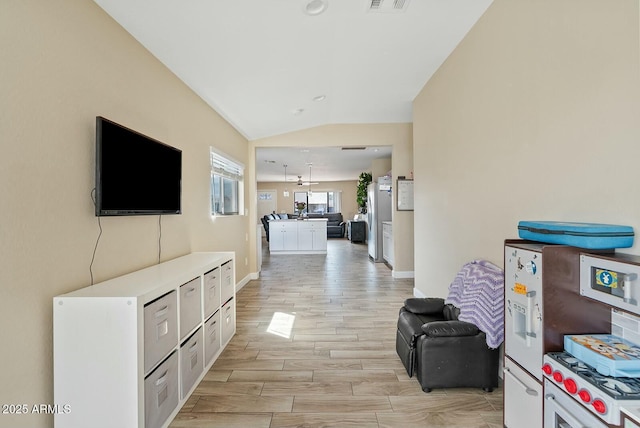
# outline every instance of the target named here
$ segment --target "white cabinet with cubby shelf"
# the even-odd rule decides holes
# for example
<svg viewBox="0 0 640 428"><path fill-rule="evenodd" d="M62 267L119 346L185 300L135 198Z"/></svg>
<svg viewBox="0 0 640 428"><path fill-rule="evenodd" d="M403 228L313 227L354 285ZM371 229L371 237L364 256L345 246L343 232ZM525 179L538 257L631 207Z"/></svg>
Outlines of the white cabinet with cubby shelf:
<svg viewBox="0 0 640 428"><path fill-rule="evenodd" d="M235 285L234 252L204 252L191 254L53 298L54 377L54 401L68 407L69 412L54 415L56 428L85 427L164 427L168 425L235 333Z"/></svg>

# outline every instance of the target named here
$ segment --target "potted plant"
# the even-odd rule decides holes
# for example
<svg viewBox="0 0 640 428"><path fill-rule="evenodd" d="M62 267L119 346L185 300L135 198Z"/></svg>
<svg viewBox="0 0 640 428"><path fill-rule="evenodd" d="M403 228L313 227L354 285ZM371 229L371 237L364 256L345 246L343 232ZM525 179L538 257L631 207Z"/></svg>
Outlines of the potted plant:
<svg viewBox="0 0 640 428"><path fill-rule="evenodd" d="M368 185L372 182L372 174L369 172L362 172L359 176L357 187L357 204L359 208L359 213L367 213L367 189Z"/></svg>
<svg viewBox="0 0 640 428"><path fill-rule="evenodd" d="M306 207L306 203L304 202L300 202L296 201L295 204L296 207L298 211L298 216L301 217L303 216L303 213Z"/></svg>

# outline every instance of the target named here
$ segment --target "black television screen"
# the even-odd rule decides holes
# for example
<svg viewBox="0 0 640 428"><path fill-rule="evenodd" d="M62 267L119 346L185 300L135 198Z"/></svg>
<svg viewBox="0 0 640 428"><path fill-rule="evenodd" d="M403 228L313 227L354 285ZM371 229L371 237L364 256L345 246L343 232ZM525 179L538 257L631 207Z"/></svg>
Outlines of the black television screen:
<svg viewBox="0 0 640 428"><path fill-rule="evenodd" d="M181 214L181 150L169 146L102 117L97 116L96 124L96 216L148 215L153 214Z"/></svg>

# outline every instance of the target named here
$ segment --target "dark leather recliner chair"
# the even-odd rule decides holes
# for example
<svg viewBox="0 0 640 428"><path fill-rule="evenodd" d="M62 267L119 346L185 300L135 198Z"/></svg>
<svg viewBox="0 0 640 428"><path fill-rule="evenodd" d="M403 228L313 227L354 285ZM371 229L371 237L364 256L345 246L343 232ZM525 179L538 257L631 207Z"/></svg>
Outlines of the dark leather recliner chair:
<svg viewBox="0 0 640 428"><path fill-rule="evenodd" d="M265 231L267 243L269 240L269 217L268 215L264 215L261 219L261 221L263 225Z"/></svg>
<svg viewBox="0 0 640 428"><path fill-rule="evenodd" d="M405 306L400 309L396 341L396 349L410 377L415 373L424 392L429 392L434 388L479 387L490 393L498 384L499 350L488 348L486 341L486 335L471 323L458 320L459 311L455 306L444 303L444 298L410 298L405 301Z"/></svg>

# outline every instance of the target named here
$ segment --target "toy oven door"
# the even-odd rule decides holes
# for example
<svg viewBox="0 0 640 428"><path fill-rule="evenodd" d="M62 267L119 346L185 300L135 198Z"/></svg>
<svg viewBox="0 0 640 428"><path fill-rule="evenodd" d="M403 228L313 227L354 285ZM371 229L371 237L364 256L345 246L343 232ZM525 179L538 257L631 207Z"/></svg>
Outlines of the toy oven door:
<svg viewBox="0 0 640 428"><path fill-rule="evenodd" d="M544 388L545 392L544 413L544 428L581 428L585 427L596 428L607 428L607 425L594 415L546 379L545 380Z"/></svg>

